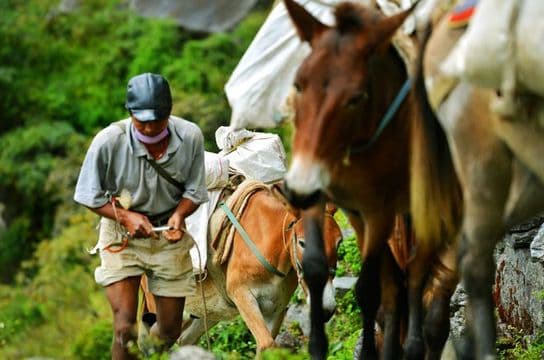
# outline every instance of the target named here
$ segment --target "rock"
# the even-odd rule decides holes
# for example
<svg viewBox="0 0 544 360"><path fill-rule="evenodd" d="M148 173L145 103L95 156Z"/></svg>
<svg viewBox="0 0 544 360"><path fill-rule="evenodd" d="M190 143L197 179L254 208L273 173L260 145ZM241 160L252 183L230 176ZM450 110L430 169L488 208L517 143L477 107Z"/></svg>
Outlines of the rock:
<svg viewBox="0 0 544 360"><path fill-rule="evenodd" d="M529 248L532 241L537 234L539 229L538 228L532 228L526 231L522 232L514 232L508 233L504 239L505 244L509 246L514 249Z"/></svg>
<svg viewBox="0 0 544 360"><path fill-rule="evenodd" d="M530 251L531 261L535 262L539 262L544 265L544 223L540 228L530 245Z"/></svg>
<svg viewBox="0 0 544 360"><path fill-rule="evenodd" d="M295 304L289 306L283 323L286 328L296 325L292 323L297 323L304 336L309 336L311 327L310 322L309 306L306 304Z"/></svg>
<svg viewBox="0 0 544 360"><path fill-rule="evenodd" d="M526 232L532 229L538 228L544 221L544 217L534 217L528 221L518 225L512 227L507 233Z"/></svg>
<svg viewBox="0 0 544 360"><path fill-rule="evenodd" d="M203 360L215 360L218 358L214 354L207 351L197 346L191 345L189 346L183 346L173 352L170 356L170 360L196 360L194 359Z"/></svg>
<svg viewBox="0 0 544 360"><path fill-rule="evenodd" d="M497 259L497 267L495 283L495 287L493 293L500 321L507 325L511 326L523 331L527 335L544 330L544 302L539 294L544 288L544 278L542 274L544 270L544 266L540 263L531 262L530 249L518 249L506 246Z"/></svg>
<svg viewBox="0 0 544 360"><path fill-rule="evenodd" d="M467 301L467 295L463 288L461 284L459 284L456 289L450 301L450 336L453 336L453 338L459 338L464 334L465 330L465 308Z"/></svg>
<svg viewBox="0 0 544 360"><path fill-rule="evenodd" d="M220 32L228 30L232 28L245 17L248 12L255 4L257 0L240 0L236 1L228 0L208 0L190 1L168 0L130 0L130 7L142 16L146 17L163 18L169 18L174 19L178 25L193 31L199 31L208 33L213 32Z"/></svg>
<svg viewBox="0 0 544 360"><path fill-rule="evenodd" d="M338 298L340 298L344 296L348 291L354 287L357 280L357 277L337 277L333 279L333 286L335 289L337 299Z"/></svg>
<svg viewBox="0 0 544 360"><path fill-rule="evenodd" d="M288 331L282 331L276 336L275 341L277 345L283 348L287 348L292 350L296 350L300 349L303 345L303 341L298 337L292 334Z"/></svg>

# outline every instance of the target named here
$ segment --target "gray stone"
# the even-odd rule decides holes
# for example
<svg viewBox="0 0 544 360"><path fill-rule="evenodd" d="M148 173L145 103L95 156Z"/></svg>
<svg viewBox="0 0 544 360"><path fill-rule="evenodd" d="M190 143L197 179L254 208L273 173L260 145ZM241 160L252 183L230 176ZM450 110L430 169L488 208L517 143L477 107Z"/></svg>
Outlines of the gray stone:
<svg viewBox="0 0 544 360"><path fill-rule="evenodd" d="M453 338L460 338L465 331L465 308L467 301L467 295L462 285L460 283L456 289L450 301L450 336L453 336Z"/></svg>
<svg viewBox="0 0 544 360"><path fill-rule="evenodd" d="M300 338L292 334L288 331L282 331L276 336L275 341L278 346L283 348L287 348L292 350L296 350L301 348L303 345L303 343Z"/></svg>
<svg viewBox="0 0 544 360"><path fill-rule="evenodd" d="M544 223L540 228L537 234L534 238L530 245L530 252L531 260L534 262L539 262L543 264L544 264Z"/></svg>
<svg viewBox="0 0 544 360"><path fill-rule="evenodd" d="M508 233L523 232L525 232L532 229L537 228L544 222L544 217L540 216L539 217L535 217L521 224L514 226L510 229L509 229Z"/></svg>
<svg viewBox="0 0 544 360"><path fill-rule="evenodd" d="M214 354L207 351L197 346L189 345L191 346L183 346L176 350L172 352L170 356L170 360L215 360L218 358Z"/></svg>
<svg viewBox="0 0 544 360"><path fill-rule="evenodd" d="M244 18L249 11L255 4L257 0L240 0L236 1L228 0L208 0L190 1L168 0L130 0L130 7L143 17L166 18L170 18L175 20L178 25L193 31L212 32L220 32L228 30L232 28L240 21Z"/></svg>
<svg viewBox="0 0 544 360"><path fill-rule="evenodd" d="M335 289L336 294L337 298L342 296L355 286L356 280L357 282L357 277L337 277L333 279L333 286Z"/></svg>
<svg viewBox="0 0 544 360"><path fill-rule="evenodd" d="M544 279L543 275L544 267L541 263L532 262L529 249L515 249L507 246L499 256L497 262L497 268L494 295L500 321L505 324L521 330L528 335L544 330L544 302L540 294L544 288Z"/></svg>
<svg viewBox="0 0 544 360"><path fill-rule="evenodd" d="M507 234L504 240L506 245L510 246L511 248L516 249L528 248L536 235L538 231L538 227L536 228L532 228L526 231L522 232L514 232Z"/></svg>
<svg viewBox="0 0 544 360"><path fill-rule="evenodd" d="M306 304L295 304L289 306L284 320L283 325L288 328L296 323L300 328L304 336L309 336L311 327L310 323L310 319L309 306Z"/></svg>

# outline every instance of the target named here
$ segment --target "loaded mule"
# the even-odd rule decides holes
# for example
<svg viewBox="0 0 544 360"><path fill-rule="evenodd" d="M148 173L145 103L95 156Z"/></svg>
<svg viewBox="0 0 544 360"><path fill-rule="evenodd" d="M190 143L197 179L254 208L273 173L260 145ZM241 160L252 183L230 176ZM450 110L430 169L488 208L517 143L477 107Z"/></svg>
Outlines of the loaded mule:
<svg viewBox="0 0 544 360"><path fill-rule="evenodd" d="M449 301L457 281L452 254L461 207L461 195L447 146L437 147L444 135L439 125L432 129L432 136L425 134L415 101L409 94L410 84L405 58L415 60L417 48L412 39L403 39L396 32L411 10L387 18L375 9L352 3L341 3L335 8L336 25L326 26L293 0L284 0L300 38L311 46L311 52L299 68L294 83L297 92L294 99L294 136L291 165L285 177L284 193L294 206L308 208L305 220L306 248L303 260L304 274L312 299L320 299L328 276L322 231L323 211L326 197L348 211L350 221L356 232L363 264L356 286L356 296L362 312L363 334L361 359L376 359L379 355L375 341L375 320L380 304L384 313L384 345L380 355L386 359L400 359L402 354L400 329L404 275L394 260L387 242L398 216L409 215L415 230L415 248L407 266L408 328L404 343L404 356L409 359L438 358L449 333ZM324 329L324 314L319 302L311 301L311 333L309 349L313 359L325 359L327 351L327 341ZM422 300L424 288L432 281L440 290L433 297L425 316ZM447 259L449 271L442 277L434 277L433 270L442 266ZM404 54L405 48L413 51Z"/></svg>
<svg viewBox="0 0 544 360"><path fill-rule="evenodd" d="M459 268L464 286L468 296L467 322L470 340L464 342L468 347L465 352L479 359L496 359L496 325L492 292L495 276L495 264L493 253L496 244L510 227L544 211L544 98L518 87L514 95L517 105L511 116L502 116L493 109L502 95L498 89L479 87L461 78L448 76L442 65L462 35L465 29L451 29L448 16L439 16L440 20L434 26L424 50L422 76L417 83L427 125L433 127L438 120L447 135L447 140L454 158L455 168L462 187L464 211L459 257ZM470 51L480 51L476 47Z"/></svg>
<svg viewBox="0 0 544 360"><path fill-rule="evenodd" d="M182 345L193 344L204 334L205 330L224 320L231 320L240 315L256 340L257 355L264 349L275 346L274 340L279 331L290 300L299 282L303 288L301 262L305 247L305 242L300 212L295 211L269 186L259 181L245 180L237 188L213 213L209 222L208 241L209 254L207 264L208 276L201 283L197 284L197 294L186 299L185 308L186 313L192 315L184 322L182 333L178 343ZM327 288L319 302L324 302L328 319L334 313L336 305L332 281L335 272L337 259L337 249L342 239L342 233L333 216L337 208L329 204L326 211L324 230L324 243L327 267ZM154 312L153 296L146 292L146 305L150 312ZM225 205L231 214L243 230L233 226L224 209ZM307 298L311 303L315 299Z"/></svg>

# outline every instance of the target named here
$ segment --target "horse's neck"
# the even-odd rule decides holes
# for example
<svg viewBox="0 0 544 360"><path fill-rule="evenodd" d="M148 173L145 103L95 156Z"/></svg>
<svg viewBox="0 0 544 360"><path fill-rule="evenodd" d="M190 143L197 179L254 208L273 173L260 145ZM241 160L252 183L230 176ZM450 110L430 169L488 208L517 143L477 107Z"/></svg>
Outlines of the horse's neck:
<svg viewBox="0 0 544 360"><path fill-rule="evenodd" d="M375 54L369 61L369 68L370 86L369 90L371 98L370 107L367 111L363 111L360 115L362 119L359 123L372 124L375 129L385 115L402 86L407 78L404 62L393 46L391 46L385 54ZM368 134L361 134L361 136L368 137ZM395 126L393 119L391 126Z"/></svg>

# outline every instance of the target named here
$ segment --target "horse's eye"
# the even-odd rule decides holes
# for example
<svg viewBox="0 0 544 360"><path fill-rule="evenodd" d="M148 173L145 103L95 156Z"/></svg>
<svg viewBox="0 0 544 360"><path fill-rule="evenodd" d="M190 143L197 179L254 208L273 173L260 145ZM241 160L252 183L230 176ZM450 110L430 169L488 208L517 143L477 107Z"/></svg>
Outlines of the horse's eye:
<svg viewBox="0 0 544 360"><path fill-rule="evenodd" d="M298 243L301 248L305 248L305 241L303 240L299 240Z"/></svg>
<svg viewBox="0 0 544 360"><path fill-rule="evenodd" d="M347 106L350 107L354 107L360 104L360 103L368 98L368 96L367 92L360 92L362 93L358 93L350 98L347 103Z"/></svg>
<svg viewBox="0 0 544 360"><path fill-rule="evenodd" d="M297 93L299 93L303 90L302 89L299 83L297 82L296 82L293 84L295 89Z"/></svg>

